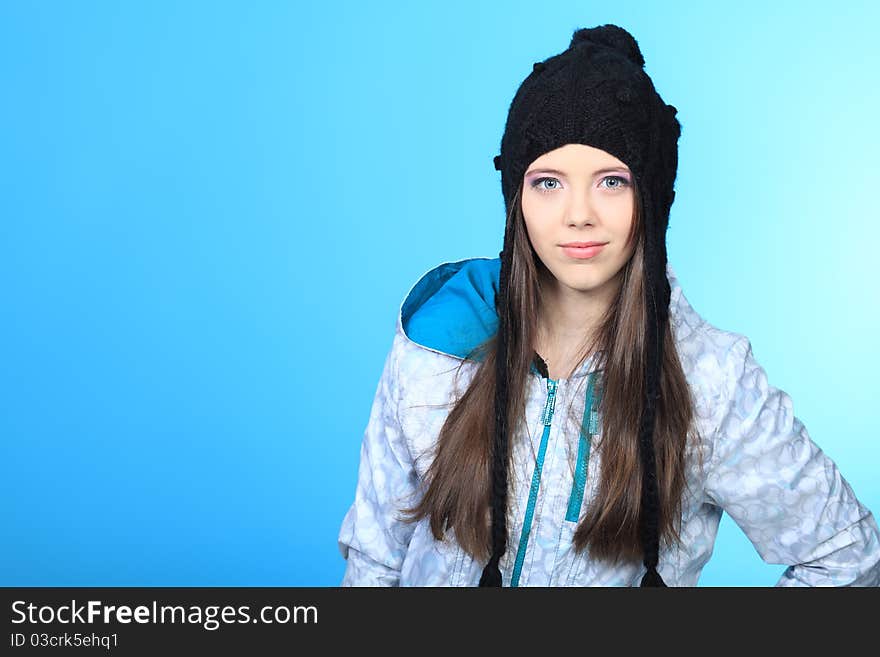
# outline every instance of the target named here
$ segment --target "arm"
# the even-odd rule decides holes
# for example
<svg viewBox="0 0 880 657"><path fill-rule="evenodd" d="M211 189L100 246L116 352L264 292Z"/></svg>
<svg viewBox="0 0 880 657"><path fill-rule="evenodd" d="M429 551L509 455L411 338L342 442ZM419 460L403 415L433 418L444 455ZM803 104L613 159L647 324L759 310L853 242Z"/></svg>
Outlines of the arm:
<svg viewBox="0 0 880 657"><path fill-rule="evenodd" d="M793 414L791 397L769 384L765 371L756 361L749 341L744 338L733 346L729 369L728 406L714 437L705 490L711 502L724 509L745 533L765 562L789 565L775 586L880 586L880 532L872 513L860 503L832 460L812 441L805 427Z"/></svg>
<svg viewBox="0 0 880 657"><path fill-rule="evenodd" d="M399 394L398 361L402 338L396 335L382 372L361 446L359 471L354 501L344 518L338 538L338 548L347 562L342 586L398 586L401 566L414 528L414 524L405 524L397 519L397 509L412 503L411 495L417 488L417 479L398 417Z"/></svg>

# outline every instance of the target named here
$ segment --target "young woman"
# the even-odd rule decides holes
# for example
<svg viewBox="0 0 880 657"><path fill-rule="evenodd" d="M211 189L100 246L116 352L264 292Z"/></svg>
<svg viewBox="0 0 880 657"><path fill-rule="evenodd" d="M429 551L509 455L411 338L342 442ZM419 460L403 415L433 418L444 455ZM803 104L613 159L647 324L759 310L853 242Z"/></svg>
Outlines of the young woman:
<svg viewBox="0 0 880 657"><path fill-rule="evenodd" d="M666 255L665 239L677 167L678 119L654 89L635 39L619 26L577 29L567 50L535 65L513 98L495 167L500 170L507 217L501 257L446 262L425 273L405 296L363 440L356 495L339 532L339 549L348 562L342 585L429 586L694 586L711 554L721 514L728 511L767 563L787 564L777 586L880 585L880 532L873 516L793 414L790 396L770 384L746 337L711 326L688 304Z"/></svg>

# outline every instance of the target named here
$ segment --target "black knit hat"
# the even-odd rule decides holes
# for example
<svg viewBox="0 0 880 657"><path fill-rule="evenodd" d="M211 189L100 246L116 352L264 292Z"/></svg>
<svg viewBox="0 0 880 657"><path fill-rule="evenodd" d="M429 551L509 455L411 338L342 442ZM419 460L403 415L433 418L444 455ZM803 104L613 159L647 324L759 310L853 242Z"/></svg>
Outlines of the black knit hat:
<svg viewBox="0 0 880 657"><path fill-rule="evenodd" d="M532 71L519 88L511 104L499 154L493 160L500 174L507 215L510 219L515 194L528 166L540 155L570 143L588 145L608 152L630 167L640 198L645 248L644 284L647 309L645 383L639 428L640 452L644 472L642 496L641 533L646 571L640 586L666 586L657 570L659 556L658 497L653 435L662 359L662 340L668 319L670 289L666 274L667 256L665 239L677 168L677 145L681 130L676 108L662 101L644 69L645 61L632 34L614 24L576 30L566 51L534 64ZM501 456L507 454L507 357L509 332L512 328L508 290L512 253L512 232L508 220L504 236L497 301L498 323L492 517L492 555L480 579L480 586L502 586L499 562L506 549L507 461Z"/></svg>

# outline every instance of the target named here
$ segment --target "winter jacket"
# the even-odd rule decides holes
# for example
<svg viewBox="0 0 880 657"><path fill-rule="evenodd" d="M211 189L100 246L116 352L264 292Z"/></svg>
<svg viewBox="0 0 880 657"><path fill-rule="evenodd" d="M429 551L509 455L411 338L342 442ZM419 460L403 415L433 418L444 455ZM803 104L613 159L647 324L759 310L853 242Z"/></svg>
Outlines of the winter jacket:
<svg viewBox="0 0 880 657"><path fill-rule="evenodd" d="M793 415L792 400L785 392L770 385L745 336L718 329L701 318L687 302L671 265L666 270L671 289L670 319L681 362L694 397L703 464L700 469L689 446L687 488L682 500L681 547L661 545L658 570L667 586L695 586L712 552L722 512L726 511L748 537L765 563L788 565L775 586L880 586L880 530L871 512L861 504L833 461L812 441L804 425ZM457 543L451 530L441 542L432 537L427 517L410 525L397 519L397 509L417 503L439 432L449 412L448 402L462 393L478 364L466 361L456 384L455 371L472 348L498 331L494 301L500 270L500 259L473 258L440 264L422 275L404 298L362 442L355 499L345 515L338 537L338 548L347 562L342 586L477 586L485 564L472 558ZM511 440L514 458L509 475L507 550L500 564L503 586L638 586L645 569L641 563L611 567L574 550L572 535L595 496L602 466L599 450L589 449L601 434L601 421L591 418L591 433L581 435L580 424L596 375L591 356L567 379L549 379L533 364L527 387L526 422Z"/></svg>

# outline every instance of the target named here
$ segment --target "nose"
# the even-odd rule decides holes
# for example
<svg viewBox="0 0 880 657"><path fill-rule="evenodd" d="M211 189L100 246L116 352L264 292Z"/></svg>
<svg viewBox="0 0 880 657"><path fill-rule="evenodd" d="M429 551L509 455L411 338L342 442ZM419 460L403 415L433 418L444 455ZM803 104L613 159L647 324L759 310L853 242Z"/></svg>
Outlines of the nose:
<svg viewBox="0 0 880 657"><path fill-rule="evenodd" d="M568 225L572 227L578 227L595 223L596 219L596 209L588 191L577 191L569 196L570 201L566 214L566 220Z"/></svg>

